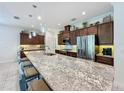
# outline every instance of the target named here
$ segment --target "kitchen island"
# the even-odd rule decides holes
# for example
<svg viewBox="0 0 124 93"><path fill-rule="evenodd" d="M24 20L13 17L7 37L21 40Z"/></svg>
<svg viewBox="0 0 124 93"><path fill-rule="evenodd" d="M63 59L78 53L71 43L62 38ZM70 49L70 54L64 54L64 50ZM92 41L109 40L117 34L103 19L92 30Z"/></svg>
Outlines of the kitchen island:
<svg viewBox="0 0 124 93"><path fill-rule="evenodd" d="M29 52L25 52L26 56L29 58L32 63L37 69L40 73L44 79L51 88L52 90L57 91L110 91L112 88L114 77L114 68L111 66L94 62L93 62L89 60L82 59L76 58L71 57L59 54L53 55L51 56L45 55L43 51L31 51Z"/></svg>

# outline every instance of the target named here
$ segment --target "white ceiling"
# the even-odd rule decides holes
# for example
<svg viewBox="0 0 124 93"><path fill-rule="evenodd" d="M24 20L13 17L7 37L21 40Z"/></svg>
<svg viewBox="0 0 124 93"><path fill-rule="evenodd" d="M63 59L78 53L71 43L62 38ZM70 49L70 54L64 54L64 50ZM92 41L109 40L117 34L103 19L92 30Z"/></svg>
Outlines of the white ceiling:
<svg viewBox="0 0 124 93"><path fill-rule="evenodd" d="M79 3L71 2L73 3L69 2L70 3L66 2L65 3L59 2L58 3L52 2L40 2L30 3L32 2L25 3L27 2L22 3L16 2L18 3L2 3L1 1L0 6L0 23L10 25L22 27L27 28L31 28L31 25L34 25L34 28L39 29L40 29L40 23L45 24L50 28L58 28L58 24L60 23L62 27L72 22L70 20L73 18L78 18L76 19L81 20L91 18L95 16L100 15L104 13L108 12L112 10L112 8L111 4L107 2L107 3L100 2L98 3L92 2L94 3L84 2L77 2ZM14 16L19 16L20 18L20 20L17 20L12 17ZM37 16L41 15L42 19L41 21L37 19ZM84 16L82 16L82 12L85 11L86 11L86 15ZM33 4L37 5L37 8L33 8L32 5ZM27 15L32 14L33 17L31 18Z"/></svg>

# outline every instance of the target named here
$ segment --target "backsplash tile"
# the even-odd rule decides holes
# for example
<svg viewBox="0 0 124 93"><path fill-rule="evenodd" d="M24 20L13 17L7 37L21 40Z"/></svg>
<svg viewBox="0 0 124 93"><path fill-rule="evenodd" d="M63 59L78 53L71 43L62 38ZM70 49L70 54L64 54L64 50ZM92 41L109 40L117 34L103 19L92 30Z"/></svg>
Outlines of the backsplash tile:
<svg viewBox="0 0 124 93"><path fill-rule="evenodd" d="M29 50L42 48L44 49L45 46L43 45L20 45L21 48L24 48L24 50Z"/></svg>

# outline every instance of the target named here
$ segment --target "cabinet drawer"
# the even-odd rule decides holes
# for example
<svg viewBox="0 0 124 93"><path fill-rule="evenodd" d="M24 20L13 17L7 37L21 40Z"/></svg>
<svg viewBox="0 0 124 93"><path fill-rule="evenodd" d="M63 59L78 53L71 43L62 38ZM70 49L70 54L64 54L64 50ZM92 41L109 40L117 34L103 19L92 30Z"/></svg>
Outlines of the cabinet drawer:
<svg viewBox="0 0 124 93"><path fill-rule="evenodd" d="M113 67L113 58L100 56L96 56L96 62L100 63L109 64L107 65L112 65Z"/></svg>
<svg viewBox="0 0 124 93"><path fill-rule="evenodd" d="M67 52L67 56L76 57L77 57L77 53L75 52Z"/></svg>
<svg viewBox="0 0 124 93"><path fill-rule="evenodd" d="M59 53L59 50L55 50L55 53Z"/></svg>
<svg viewBox="0 0 124 93"><path fill-rule="evenodd" d="M106 57L98 56L97 55L97 60L109 61L113 61L113 58Z"/></svg>

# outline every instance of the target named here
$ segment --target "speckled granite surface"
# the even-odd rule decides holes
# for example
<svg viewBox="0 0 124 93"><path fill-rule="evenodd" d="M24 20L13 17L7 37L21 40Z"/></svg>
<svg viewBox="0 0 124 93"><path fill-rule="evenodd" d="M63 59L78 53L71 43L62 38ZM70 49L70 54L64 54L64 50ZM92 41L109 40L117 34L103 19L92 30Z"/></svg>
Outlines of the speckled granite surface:
<svg viewBox="0 0 124 93"><path fill-rule="evenodd" d="M63 90L64 91L91 91L89 90L96 91L104 91L111 90L112 88L114 74L114 70L112 66L102 64L94 62L87 60L76 58L66 56L58 54L51 56L44 55L42 51L34 51L30 52L24 52L38 70L42 75L46 81L53 90L59 91Z"/></svg>

